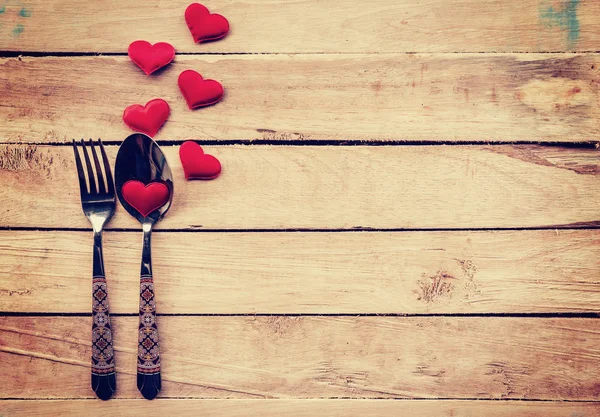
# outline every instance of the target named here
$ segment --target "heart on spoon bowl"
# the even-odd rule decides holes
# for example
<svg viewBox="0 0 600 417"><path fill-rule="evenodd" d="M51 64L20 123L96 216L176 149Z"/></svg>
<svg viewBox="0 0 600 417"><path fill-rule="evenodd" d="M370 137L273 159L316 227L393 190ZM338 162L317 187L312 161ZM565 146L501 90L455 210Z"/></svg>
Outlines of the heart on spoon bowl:
<svg viewBox="0 0 600 417"><path fill-rule="evenodd" d="M215 104L220 101L224 93L222 85L217 81L209 79L205 79L197 72L193 70L185 70L180 75L178 79L178 85L190 109L193 109L207 106Z"/></svg>
<svg viewBox="0 0 600 417"><path fill-rule="evenodd" d="M169 200L170 194L168 186L164 182L155 181L145 185L141 182L136 180L130 180L122 185L122 196L129 204L143 216L146 217L155 210L161 207Z"/></svg>
<svg viewBox="0 0 600 417"><path fill-rule="evenodd" d="M153 99L144 106L137 104L132 105L126 108L123 114L123 120L126 125L135 131L144 133L150 136L154 136L167 119L170 113L170 108L167 102L162 99Z"/></svg>
<svg viewBox="0 0 600 417"><path fill-rule="evenodd" d="M186 141L181 146L179 152L180 159L183 167L184 173L186 179L194 179L209 180L217 177L221 171L221 165L219 160L215 157L213 155L205 154L200 145L192 141Z"/></svg>
<svg viewBox="0 0 600 417"><path fill-rule="evenodd" d="M149 75L161 68L169 64L175 58L175 49L171 44L164 42L160 42L153 45L145 40L139 40L131 43L128 48L128 54L131 60L143 70L146 75Z"/></svg>
<svg viewBox="0 0 600 417"><path fill-rule="evenodd" d="M221 15L217 14L211 14L207 8L201 4L197 3L193 3L186 8L185 15L185 19L189 29L196 43L200 43L206 41L213 41L224 37L229 32L229 23L227 19Z"/></svg>

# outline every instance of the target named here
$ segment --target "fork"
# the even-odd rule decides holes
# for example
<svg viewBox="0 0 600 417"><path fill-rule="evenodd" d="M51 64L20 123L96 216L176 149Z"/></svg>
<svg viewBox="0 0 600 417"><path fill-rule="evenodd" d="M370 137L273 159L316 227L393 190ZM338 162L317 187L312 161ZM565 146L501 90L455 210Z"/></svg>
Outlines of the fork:
<svg viewBox="0 0 600 417"><path fill-rule="evenodd" d="M91 382L92 388L98 397L103 400L108 400L116 389L116 383L113 340L110 322L107 287L105 277L102 246L102 231L104 226L111 218L115 210L116 205L114 184L109 163L102 142L98 139L98 145L103 159L104 173L94 146L94 142L90 138L89 143L97 177L96 181L87 147L82 139L80 148L83 154L87 171L87 182L77 143L73 139L73 147L79 182L82 206L83 212L92 225L94 235L93 247L92 314L93 319L92 328L92 353Z"/></svg>

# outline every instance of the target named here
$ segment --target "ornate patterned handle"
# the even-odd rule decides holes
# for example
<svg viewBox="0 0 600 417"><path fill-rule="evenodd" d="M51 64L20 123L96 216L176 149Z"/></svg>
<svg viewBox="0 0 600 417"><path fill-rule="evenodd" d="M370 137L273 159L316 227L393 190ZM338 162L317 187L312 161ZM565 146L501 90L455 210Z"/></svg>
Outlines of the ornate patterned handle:
<svg viewBox="0 0 600 417"><path fill-rule="evenodd" d="M104 276L94 276L92 293L93 297L92 314L93 319L92 330L92 367L91 376L92 388L100 399L106 400L110 398L116 389L115 367L112 331L110 321L106 280Z"/></svg>
<svg viewBox="0 0 600 417"><path fill-rule="evenodd" d="M148 399L152 399L156 397L161 388L160 365L159 338L156 320L156 308L153 279L151 275L143 275L140 280L140 301L139 318L138 341L138 388L144 397Z"/></svg>

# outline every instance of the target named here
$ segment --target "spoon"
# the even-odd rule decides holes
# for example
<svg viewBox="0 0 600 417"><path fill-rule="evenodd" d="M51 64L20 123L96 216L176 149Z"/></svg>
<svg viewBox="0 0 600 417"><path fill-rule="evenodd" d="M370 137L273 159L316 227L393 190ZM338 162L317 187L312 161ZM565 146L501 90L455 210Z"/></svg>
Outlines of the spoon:
<svg viewBox="0 0 600 417"><path fill-rule="evenodd" d="M137 387L145 399L152 399L156 397L161 388L159 342L156 320L156 309L151 262L151 233L153 225L164 216L170 207L173 195L173 184L171 171L164 155L156 143L148 135L136 133L126 138L119 148L115 165L115 187L118 198L124 209L141 223L143 232L143 239L140 284L140 300L138 342Z"/></svg>

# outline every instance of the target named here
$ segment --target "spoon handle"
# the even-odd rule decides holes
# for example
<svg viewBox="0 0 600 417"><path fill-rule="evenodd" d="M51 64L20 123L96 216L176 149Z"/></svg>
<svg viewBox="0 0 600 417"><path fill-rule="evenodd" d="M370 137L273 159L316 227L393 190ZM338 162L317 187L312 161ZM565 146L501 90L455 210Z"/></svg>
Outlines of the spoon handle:
<svg viewBox="0 0 600 417"><path fill-rule="evenodd" d="M103 400L108 400L116 390L115 363L114 358L113 339L110 321L107 286L104 270L102 247L102 239L101 232L95 231L94 236L93 267L92 304L92 357L91 380L92 388L98 397Z"/></svg>
<svg viewBox="0 0 600 417"><path fill-rule="evenodd" d="M151 249L150 245L151 227L143 227L144 232L140 284L139 324L138 333L138 350L137 383L138 388L142 395L147 399L152 399L156 397L161 388L159 338L156 320L156 308L154 286L151 265Z"/></svg>

